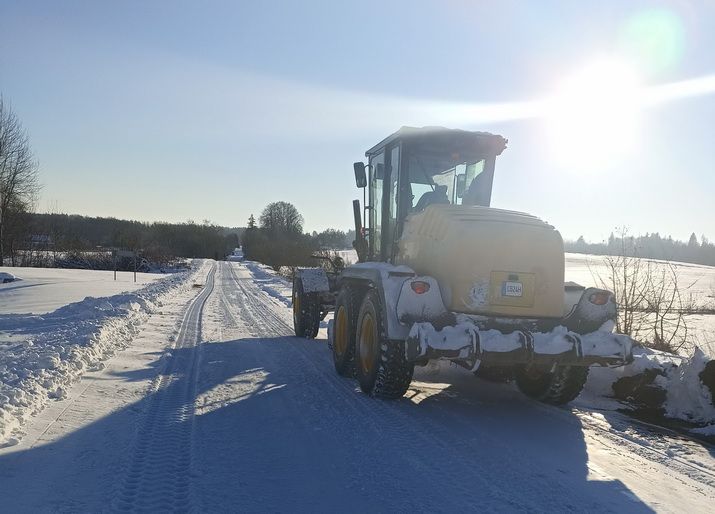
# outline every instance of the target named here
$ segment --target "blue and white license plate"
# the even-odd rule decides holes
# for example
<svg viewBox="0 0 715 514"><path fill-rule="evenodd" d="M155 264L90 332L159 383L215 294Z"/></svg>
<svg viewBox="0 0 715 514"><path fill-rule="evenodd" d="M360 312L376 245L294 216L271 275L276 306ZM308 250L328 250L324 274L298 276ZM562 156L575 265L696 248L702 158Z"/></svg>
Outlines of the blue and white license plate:
<svg viewBox="0 0 715 514"><path fill-rule="evenodd" d="M502 296L511 297L523 297L523 284L520 282L511 281L503 282L502 289Z"/></svg>

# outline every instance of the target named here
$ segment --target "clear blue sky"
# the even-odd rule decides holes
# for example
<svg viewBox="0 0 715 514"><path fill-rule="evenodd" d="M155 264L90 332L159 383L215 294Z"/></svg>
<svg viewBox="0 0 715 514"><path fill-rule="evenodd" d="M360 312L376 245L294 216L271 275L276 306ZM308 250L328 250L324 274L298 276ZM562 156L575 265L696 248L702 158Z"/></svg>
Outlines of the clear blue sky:
<svg viewBox="0 0 715 514"><path fill-rule="evenodd" d="M643 87L711 76L715 71L715 3L704 0L559 2L549 1L260 2L54 1L41 2L0 0L0 90L24 122L40 164L44 188L38 209L155 221L211 220L222 225L242 225L272 200L292 201L304 215L307 230L351 227L351 200L362 196L354 186L351 165L366 149L402 125L446 125L499 132L511 141L498 163L492 205L534 213L557 226L566 238L604 239L614 227L626 225L635 233L658 231L685 240L693 231L715 239L715 94L707 92L639 109L633 142L613 153L613 137L600 137L611 125L622 140L623 119L617 110L595 124L562 125L555 131L540 117L504 115L503 105L550 98L575 74L598 58L626 59Z"/></svg>

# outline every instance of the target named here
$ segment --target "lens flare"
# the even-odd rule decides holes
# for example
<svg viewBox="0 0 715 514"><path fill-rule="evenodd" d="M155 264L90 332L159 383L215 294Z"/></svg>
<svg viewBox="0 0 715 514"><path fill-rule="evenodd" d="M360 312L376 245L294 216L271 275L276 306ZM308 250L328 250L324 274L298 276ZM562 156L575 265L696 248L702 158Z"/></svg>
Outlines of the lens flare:
<svg viewBox="0 0 715 514"><path fill-rule="evenodd" d="M622 45L627 53L640 64L644 70L653 73L657 73L673 67L681 58L685 44L685 31L680 17L672 11L664 9L651 9L640 12L633 16L625 26L621 37Z"/></svg>

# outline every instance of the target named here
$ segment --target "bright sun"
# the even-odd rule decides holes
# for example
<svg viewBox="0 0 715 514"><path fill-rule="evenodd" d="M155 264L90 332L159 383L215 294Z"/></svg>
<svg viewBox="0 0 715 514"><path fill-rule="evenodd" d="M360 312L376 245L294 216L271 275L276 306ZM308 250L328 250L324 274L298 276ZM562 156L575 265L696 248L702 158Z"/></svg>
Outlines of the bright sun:
<svg viewBox="0 0 715 514"><path fill-rule="evenodd" d="M590 164L600 165L634 149L637 140L639 116L642 104L642 92L636 72L625 62L613 59L600 59L592 63L564 81L551 99L546 102L546 123L554 153L563 165L577 165L581 169Z"/></svg>

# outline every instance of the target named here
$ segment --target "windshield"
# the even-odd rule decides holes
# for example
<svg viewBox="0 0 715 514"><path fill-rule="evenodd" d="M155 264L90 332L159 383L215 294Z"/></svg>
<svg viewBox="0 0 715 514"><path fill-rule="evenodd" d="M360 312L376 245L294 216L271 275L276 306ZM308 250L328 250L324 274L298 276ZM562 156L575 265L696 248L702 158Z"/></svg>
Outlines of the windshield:
<svg viewBox="0 0 715 514"><path fill-rule="evenodd" d="M408 159L406 204L409 199L408 212L420 212L430 204L475 205L488 205L488 191L491 187L491 181L484 180L485 162L484 158L477 160L463 159L457 154L447 157L435 154L415 153Z"/></svg>

